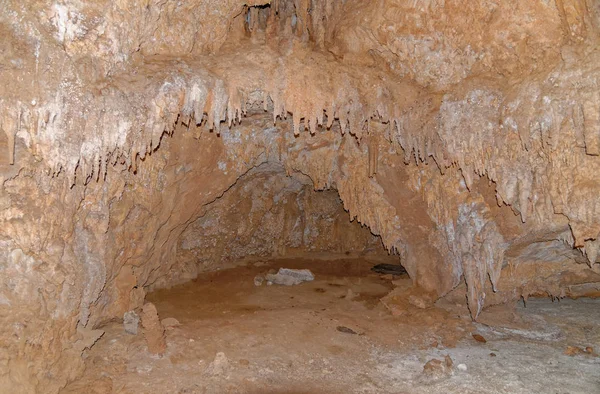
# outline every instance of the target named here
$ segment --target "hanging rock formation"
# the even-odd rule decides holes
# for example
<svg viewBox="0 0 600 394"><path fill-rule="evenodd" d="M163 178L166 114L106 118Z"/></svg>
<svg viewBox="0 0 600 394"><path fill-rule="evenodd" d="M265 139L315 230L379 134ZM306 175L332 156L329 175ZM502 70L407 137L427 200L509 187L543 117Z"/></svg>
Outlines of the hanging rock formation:
<svg viewBox="0 0 600 394"><path fill-rule="evenodd" d="M54 393L82 372L81 347L75 346L81 333L142 306L147 289L171 284L179 279L186 235L211 205L244 175L264 165L277 165L290 175L299 174L317 190L336 189L350 218L368 227L390 251L397 253L417 287L438 297L464 287L473 319L485 305L541 294L564 296L599 282L600 174L600 4L592 0L534 0L530 1L444 0L276 0L110 1L40 0L29 2L5 0L0 8L0 335L0 386L13 393Z"/></svg>

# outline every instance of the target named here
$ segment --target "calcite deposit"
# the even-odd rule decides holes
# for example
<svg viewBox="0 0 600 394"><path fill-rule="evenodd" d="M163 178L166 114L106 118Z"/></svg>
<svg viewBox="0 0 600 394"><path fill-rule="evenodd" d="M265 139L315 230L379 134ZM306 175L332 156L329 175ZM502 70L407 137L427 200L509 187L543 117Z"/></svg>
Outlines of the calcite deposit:
<svg viewBox="0 0 600 394"><path fill-rule="evenodd" d="M0 11L0 387L11 393L55 393L83 371L81 333L142 306L147 289L171 285L239 257L277 255L292 249L342 252L364 250L380 242L401 261L418 289L436 298L464 291L474 320L486 305L542 294L553 296L582 295L600 281L600 184L596 178L600 170L600 3L594 0L412 0L193 0L185 2L168 0L39 0L31 1L3 0ZM265 195L257 189L266 169L277 174ZM238 199L236 215L248 217L238 224L234 216L213 220ZM345 233L347 246L332 241L329 232ZM346 212L328 206L339 200ZM323 191L319 197L306 197L314 190Z"/></svg>

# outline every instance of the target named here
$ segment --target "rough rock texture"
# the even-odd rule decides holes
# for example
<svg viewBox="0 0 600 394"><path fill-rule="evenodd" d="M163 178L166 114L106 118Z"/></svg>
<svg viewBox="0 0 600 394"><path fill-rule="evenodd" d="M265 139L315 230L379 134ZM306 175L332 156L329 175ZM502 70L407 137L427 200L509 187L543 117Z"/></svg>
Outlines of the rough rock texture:
<svg viewBox="0 0 600 394"><path fill-rule="evenodd" d="M132 335L137 335L138 333L139 324L140 318L138 314L134 311L129 311L124 313L123 318L123 323L125 332Z"/></svg>
<svg viewBox="0 0 600 394"><path fill-rule="evenodd" d="M269 258L301 256L310 253L325 258L344 257L349 254L355 254L387 257L380 238L356 222L350 222L337 193L332 190L314 192L312 181L305 175L298 173L291 177L286 176L283 166L272 163L267 163L249 171L237 180L235 184L214 202L206 205L196 220L188 226L182 234L177 249L177 262L157 285L171 285L192 279L200 272L235 266L245 259Z"/></svg>
<svg viewBox="0 0 600 394"><path fill-rule="evenodd" d="M161 354L165 352L166 348L166 342L164 328L159 319L156 307L151 303L147 303L142 307L141 320L143 332L149 352L155 354Z"/></svg>
<svg viewBox="0 0 600 394"><path fill-rule="evenodd" d="M336 189L349 215L378 235L387 249L398 253L417 287L441 297L464 282L473 319L492 297L498 302L544 292L557 296L568 295L570 286L598 283L600 214L598 173L600 169L600 50L600 4L594 0L472 1L253 0L135 1L3 1L0 9L0 195L0 386L11 392L55 392L81 372L81 351L74 347L80 328L92 328L141 305L147 288L170 280L182 233L205 212L205 208L247 172L267 162L282 166L288 174L305 173L315 189Z"/></svg>

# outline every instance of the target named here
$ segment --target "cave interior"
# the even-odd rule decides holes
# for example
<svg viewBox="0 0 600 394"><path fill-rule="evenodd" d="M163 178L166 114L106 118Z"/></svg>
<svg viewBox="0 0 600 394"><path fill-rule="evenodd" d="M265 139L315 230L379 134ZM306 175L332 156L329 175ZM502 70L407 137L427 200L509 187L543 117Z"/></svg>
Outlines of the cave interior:
<svg viewBox="0 0 600 394"><path fill-rule="evenodd" d="M37 0L28 2L5 0L0 13L0 393L481 393L600 392L600 157L600 3L594 0L186 0Z"/></svg>

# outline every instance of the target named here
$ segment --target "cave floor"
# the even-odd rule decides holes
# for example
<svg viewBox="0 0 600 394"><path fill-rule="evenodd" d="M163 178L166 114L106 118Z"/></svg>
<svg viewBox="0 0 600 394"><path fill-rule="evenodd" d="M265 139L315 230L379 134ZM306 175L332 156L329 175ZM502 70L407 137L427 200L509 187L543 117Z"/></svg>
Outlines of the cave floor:
<svg viewBox="0 0 600 394"><path fill-rule="evenodd" d="M409 278L381 276L368 270L374 264L364 260L315 261L297 259L274 261L201 275L197 280L171 289L152 292L146 299L156 305L161 318L174 317L180 322L179 326L167 329L167 351L162 357L148 354L142 333L136 336L125 333L121 324L111 323L104 326L105 334L86 354L86 369L83 377L67 386L62 393L419 393L600 393L600 357L589 353L566 354L567 346L600 348L600 299L564 300L552 303L550 299L532 299L526 305L496 306L485 310L477 323L471 323L465 306L439 302L436 307L424 310L413 308L402 316L392 316L378 300L396 285L408 284ZM254 276L268 269L281 267L310 268L316 275L315 281L295 286L254 286ZM427 374L423 372L424 363L434 358L442 360L448 354L454 363L446 372ZM483 335L487 343L476 341L472 333ZM227 359L212 362L221 351Z"/></svg>

